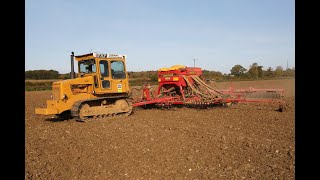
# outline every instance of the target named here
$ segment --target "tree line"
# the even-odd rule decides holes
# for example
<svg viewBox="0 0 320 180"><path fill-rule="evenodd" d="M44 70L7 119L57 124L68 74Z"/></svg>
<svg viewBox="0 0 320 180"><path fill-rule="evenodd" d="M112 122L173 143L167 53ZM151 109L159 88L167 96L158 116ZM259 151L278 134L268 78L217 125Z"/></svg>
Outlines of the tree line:
<svg viewBox="0 0 320 180"><path fill-rule="evenodd" d="M223 73L217 71L203 70L203 76L207 79L221 80L238 79L261 79L265 78L286 77L295 77L295 68L288 68L284 70L281 66L278 66L274 69L270 67L263 69L263 66L254 63L248 67L248 69L244 68L241 64L234 65L231 69L229 74ZM25 79L70 79L70 73L62 74L55 70L29 70L25 72ZM153 81L157 81L158 77L157 71L142 71L138 72L128 71L129 77L131 80L137 79L143 79Z"/></svg>
<svg viewBox="0 0 320 180"><path fill-rule="evenodd" d="M254 79L265 78L284 77L294 77L295 75L295 68L288 68L284 70L281 66L278 66L274 69L270 67L269 67L265 70L264 71L263 66L259 65L257 64L259 63L252 63L254 64L250 65L248 69L247 69L242 66L238 64L232 67L230 75L237 78L243 78Z"/></svg>
<svg viewBox="0 0 320 180"><path fill-rule="evenodd" d="M29 71L25 71L25 79L34 79L38 80L43 79L58 79L60 74L59 73L58 71L54 70L27 70Z"/></svg>

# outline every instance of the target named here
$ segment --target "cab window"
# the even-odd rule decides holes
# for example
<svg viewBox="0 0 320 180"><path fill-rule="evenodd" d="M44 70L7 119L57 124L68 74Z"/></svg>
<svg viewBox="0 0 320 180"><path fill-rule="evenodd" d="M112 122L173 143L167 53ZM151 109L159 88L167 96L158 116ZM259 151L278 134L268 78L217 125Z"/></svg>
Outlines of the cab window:
<svg viewBox="0 0 320 180"><path fill-rule="evenodd" d="M102 77L108 77L109 76L109 72L108 61L104 60L100 60L100 64L99 62L100 68L100 72Z"/></svg>
<svg viewBox="0 0 320 180"><path fill-rule="evenodd" d="M124 67L124 63L121 61L111 61L111 70L112 78L115 79L124 79L126 76Z"/></svg>
<svg viewBox="0 0 320 180"><path fill-rule="evenodd" d="M82 73L95 73L96 71L96 66L95 61L94 59L90 59L88 60L84 60L79 62L79 72Z"/></svg>

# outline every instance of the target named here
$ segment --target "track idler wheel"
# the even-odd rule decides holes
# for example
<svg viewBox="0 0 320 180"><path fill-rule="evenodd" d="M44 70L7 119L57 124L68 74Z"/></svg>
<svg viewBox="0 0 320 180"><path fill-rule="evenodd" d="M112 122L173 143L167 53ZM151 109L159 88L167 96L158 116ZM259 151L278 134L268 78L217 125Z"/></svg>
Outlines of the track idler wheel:
<svg viewBox="0 0 320 180"><path fill-rule="evenodd" d="M88 118L82 114L84 113L84 112L90 109L90 106L89 105L85 103L86 104L82 104L79 109L79 118L77 118L77 121L82 122L86 122L84 121Z"/></svg>
<svg viewBox="0 0 320 180"><path fill-rule="evenodd" d="M131 104L131 102L130 104L127 100L121 99L119 100L118 100L115 102L115 106L119 107L121 110L126 111L125 115L128 116L132 113L132 108L133 108ZM116 116L115 114L114 116Z"/></svg>
<svg viewBox="0 0 320 180"><path fill-rule="evenodd" d="M122 99L121 100L117 100L115 103L115 106L119 107L120 109L125 110L129 108L129 105L127 101Z"/></svg>

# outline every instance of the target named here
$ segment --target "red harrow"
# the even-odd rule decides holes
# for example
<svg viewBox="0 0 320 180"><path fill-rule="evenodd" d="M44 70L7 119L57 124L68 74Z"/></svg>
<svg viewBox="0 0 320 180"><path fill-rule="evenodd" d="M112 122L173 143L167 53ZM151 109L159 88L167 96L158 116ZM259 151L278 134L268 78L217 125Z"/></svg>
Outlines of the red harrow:
<svg viewBox="0 0 320 180"><path fill-rule="evenodd" d="M282 99L284 93L283 89L257 89L253 88L245 89L238 89L236 90L231 87L227 90L218 90L213 88L206 83L202 77L202 72L201 68L196 67L174 66L170 68L163 68L158 70L158 80L159 84L157 92L153 92L150 84L144 84L142 88L143 96L133 101L133 106L145 106L155 105L159 107L170 107L174 105L184 105L196 107L207 107L221 105L228 106L234 103L249 102L260 102L271 103L279 105L278 111L282 111L285 103Z"/></svg>

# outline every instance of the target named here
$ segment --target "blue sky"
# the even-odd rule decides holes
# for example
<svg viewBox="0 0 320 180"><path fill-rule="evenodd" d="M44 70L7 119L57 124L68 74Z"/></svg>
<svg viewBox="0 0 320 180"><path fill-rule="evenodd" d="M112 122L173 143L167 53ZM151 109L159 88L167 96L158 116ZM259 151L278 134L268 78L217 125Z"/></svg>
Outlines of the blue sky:
<svg viewBox="0 0 320 180"><path fill-rule="evenodd" d="M288 62L290 68L295 67L295 0L148 0L39 0L26 0L25 29L25 70L52 69L57 70L61 73L70 72L70 54L73 50L76 55L94 52L121 54L127 54L127 70L132 71L155 70L164 67L169 67L176 64L180 64L193 67L193 58L197 59L196 66L209 70L219 71L230 74L230 70L234 65L239 64L247 68L255 61L261 66L274 68L279 65L286 68Z"/></svg>

